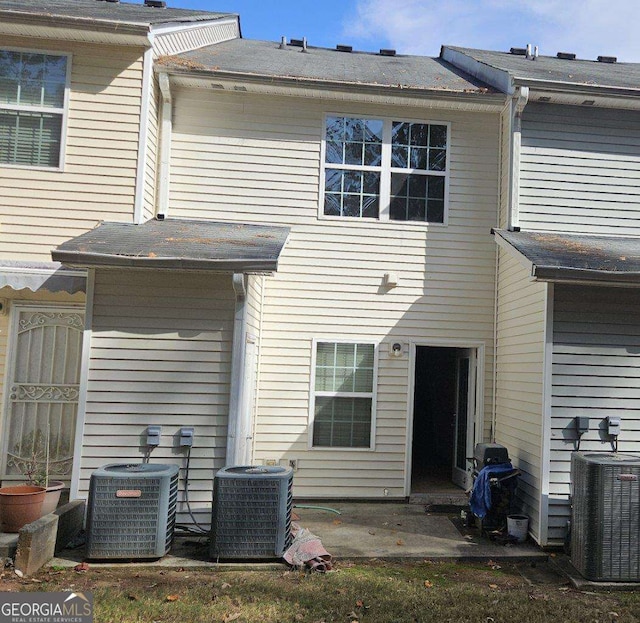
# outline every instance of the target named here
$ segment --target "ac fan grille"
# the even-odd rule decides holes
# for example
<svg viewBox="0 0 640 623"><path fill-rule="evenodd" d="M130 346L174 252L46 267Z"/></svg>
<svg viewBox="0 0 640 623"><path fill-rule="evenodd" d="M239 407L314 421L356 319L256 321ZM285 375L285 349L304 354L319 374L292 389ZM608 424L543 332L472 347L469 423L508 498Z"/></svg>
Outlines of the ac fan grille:
<svg viewBox="0 0 640 623"><path fill-rule="evenodd" d="M286 479L273 477L251 478L216 477L213 518L212 523L212 546L211 553L214 558L272 558L281 556L290 544L292 497L292 478L290 474Z"/></svg>
<svg viewBox="0 0 640 623"><path fill-rule="evenodd" d="M177 506L178 488L178 476L177 472L169 478L155 477L119 477L115 475L93 475L89 500L87 557L92 558L151 558L163 555L170 549L173 539ZM140 491L138 497L118 497L117 491Z"/></svg>

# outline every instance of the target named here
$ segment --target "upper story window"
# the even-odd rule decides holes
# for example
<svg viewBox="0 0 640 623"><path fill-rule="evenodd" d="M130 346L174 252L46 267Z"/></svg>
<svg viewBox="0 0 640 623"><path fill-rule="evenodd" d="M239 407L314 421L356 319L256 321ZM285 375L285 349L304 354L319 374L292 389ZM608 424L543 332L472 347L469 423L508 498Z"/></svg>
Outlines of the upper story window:
<svg viewBox="0 0 640 623"><path fill-rule="evenodd" d="M62 159L63 131L68 95L68 73L69 57L65 55L9 50L0 50L0 164L44 168L61 168Z"/></svg>
<svg viewBox="0 0 640 623"><path fill-rule="evenodd" d="M429 123L399 120L336 116L328 116L326 120L324 150L324 191L322 195L323 215L413 222L446 223L449 138L449 125L444 123Z"/></svg>

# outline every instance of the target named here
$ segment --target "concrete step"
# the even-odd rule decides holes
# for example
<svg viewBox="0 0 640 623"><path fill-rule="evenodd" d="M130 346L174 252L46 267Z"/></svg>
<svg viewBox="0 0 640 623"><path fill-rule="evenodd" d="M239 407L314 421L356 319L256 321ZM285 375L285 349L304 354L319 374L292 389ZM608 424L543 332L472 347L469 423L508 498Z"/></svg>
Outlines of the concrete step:
<svg viewBox="0 0 640 623"><path fill-rule="evenodd" d="M421 493L411 494L409 498L409 504L421 504L427 506L441 506L468 507L468 495L463 491L457 492L427 493Z"/></svg>

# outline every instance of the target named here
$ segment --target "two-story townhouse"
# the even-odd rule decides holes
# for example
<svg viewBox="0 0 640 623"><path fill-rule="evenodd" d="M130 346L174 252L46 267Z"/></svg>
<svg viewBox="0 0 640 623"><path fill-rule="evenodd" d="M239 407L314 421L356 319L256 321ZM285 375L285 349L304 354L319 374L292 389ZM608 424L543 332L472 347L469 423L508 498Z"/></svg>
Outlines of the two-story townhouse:
<svg viewBox="0 0 640 623"><path fill-rule="evenodd" d="M532 534L542 545L562 544L570 515L570 463L573 450L640 452L640 313L639 309L640 197L638 190L640 171L640 65L615 62L613 57L599 57L597 61L577 60L573 54L558 53L556 57L539 56L533 49L512 49L509 54L444 46L441 57L513 97L503 116L502 135L500 228L494 233L499 249L497 304L495 439L507 446L524 474L519 492L532 519ZM607 417L620 418L621 431L617 439L609 435ZM588 431L578 434L575 417L589 418Z"/></svg>
<svg viewBox="0 0 640 623"><path fill-rule="evenodd" d="M86 398L80 410L84 433L74 492L85 496L91 471L105 462L140 460L141 436L147 423L163 425L163 440L152 459L184 463L185 455L174 439L181 425L195 427L190 459L190 496L195 514L208 523L213 470L227 464L295 462L294 494L299 497L399 499L419 491L432 491L438 482L468 484L467 461L475 442L488 438L492 403L495 247L490 231L497 223L500 114L508 98L439 59L396 55L392 50L360 54L343 45L334 50L311 47L304 41L275 43L237 39L158 59L156 70L161 91L157 216L144 224L107 223L56 248L53 259L89 270L91 331L86 358Z"/></svg>
<svg viewBox="0 0 640 623"><path fill-rule="evenodd" d="M136 5L94 0L53 0L45 3L34 0L0 0L0 371L4 378L0 424L2 443L1 480L21 480L24 463L35 455L48 456L51 475L69 482L81 451L83 433L76 434L83 342L85 326L86 270L66 269L51 260L51 250L64 241L94 228L100 222L141 223L155 214L158 83L153 71L153 59L240 36L237 15L165 8L162 1ZM109 447L109 436L103 433L98 445Z"/></svg>

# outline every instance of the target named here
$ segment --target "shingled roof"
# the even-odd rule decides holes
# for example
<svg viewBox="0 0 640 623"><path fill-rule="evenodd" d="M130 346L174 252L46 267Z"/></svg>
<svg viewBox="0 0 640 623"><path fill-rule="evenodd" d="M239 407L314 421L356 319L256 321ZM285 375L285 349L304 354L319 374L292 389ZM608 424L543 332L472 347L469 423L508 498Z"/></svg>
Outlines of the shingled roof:
<svg viewBox="0 0 640 623"><path fill-rule="evenodd" d="M347 52L324 48L308 46L305 51L297 45L281 45L275 42L235 39L159 60L159 66L174 73L189 73L215 75L226 77L261 78L301 83L331 83L354 87L366 85L370 86L447 93L492 94L497 93L491 87L438 58L404 55L388 55L366 52Z"/></svg>
<svg viewBox="0 0 640 623"><path fill-rule="evenodd" d="M183 9L159 8L138 4L100 0L0 0L0 16L6 17L72 21L89 24L96 23L147 27L167 23L190 23L218 19L236 14Z"/></svg>
<svg viewBox="0 0 640 623"><path fill-rule="evenodd" d="M596 60L571 59L539 55L534 60L523 55L504 52L483 50L452 46L443 46L442 56L447 59L447 50L459 53L487 67L508 73L515 83L526 84L534 82L545 82L586 87L601 87L640 91L640 63L600 62Z"/></svg>

